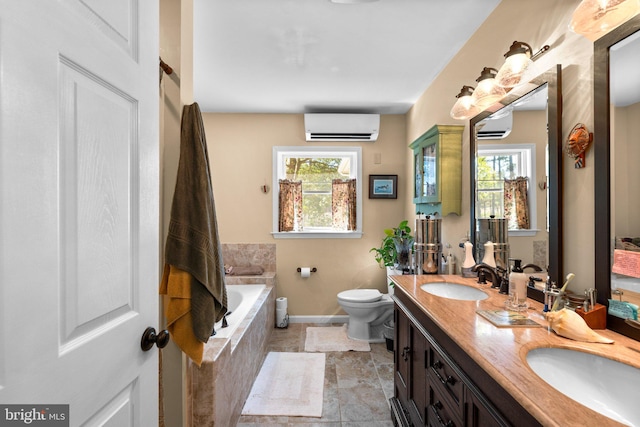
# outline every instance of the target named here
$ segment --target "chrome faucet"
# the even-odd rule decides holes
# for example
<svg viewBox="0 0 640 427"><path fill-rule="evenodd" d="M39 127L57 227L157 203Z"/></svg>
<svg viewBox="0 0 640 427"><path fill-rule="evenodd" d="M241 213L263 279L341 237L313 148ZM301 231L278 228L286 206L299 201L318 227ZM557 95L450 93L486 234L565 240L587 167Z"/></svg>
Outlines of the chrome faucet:
<svg viewBox="0 0 640 427"><path fill-rule="evenodd" d="M502 279L497 269L487 264L483 263L479 263L472 267L472 271L478 272L478 283L486 283L486 274L488 273L490 277L492 284L491 288L500 288L501 283Z"/></svg>

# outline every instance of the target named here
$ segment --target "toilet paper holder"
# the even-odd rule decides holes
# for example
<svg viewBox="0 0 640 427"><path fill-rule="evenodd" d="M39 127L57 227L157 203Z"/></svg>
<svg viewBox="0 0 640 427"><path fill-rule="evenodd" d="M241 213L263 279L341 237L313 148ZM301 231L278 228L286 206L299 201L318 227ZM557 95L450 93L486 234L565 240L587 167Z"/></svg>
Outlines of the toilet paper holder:
<svg viewBox="0 0 640 427"><path fill-rule="evenodd" d="M310 272L313 273L317 272L317 268L316 267L312 267L314 268L311 268ZM297 272L301 272L303 268L299 267L297 268Z"/></svg>

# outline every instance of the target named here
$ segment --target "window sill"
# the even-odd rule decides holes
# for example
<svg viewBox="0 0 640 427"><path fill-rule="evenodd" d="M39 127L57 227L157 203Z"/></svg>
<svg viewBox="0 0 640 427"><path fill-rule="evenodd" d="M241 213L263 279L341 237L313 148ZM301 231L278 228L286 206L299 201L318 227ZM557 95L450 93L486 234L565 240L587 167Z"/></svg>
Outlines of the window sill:
<svg viewBox="0 0 640 427"><path fill-rule="evenodd" d="M330 232L321 232L318 231L314 232L271 232L272 236L276 239L292 239L301 238L308 239L331 238L335 238L339 239L346 238L361 238L363 233L361 231L337 232L332 231Z"/></svg>
<svg viewBox="0 0 640 427"><path fill-rule="evenodd" d="M510 236L518 236L529 237L534 236L541 230L535 229L524 229L522 230L508 230L509 237Z"/></svg>

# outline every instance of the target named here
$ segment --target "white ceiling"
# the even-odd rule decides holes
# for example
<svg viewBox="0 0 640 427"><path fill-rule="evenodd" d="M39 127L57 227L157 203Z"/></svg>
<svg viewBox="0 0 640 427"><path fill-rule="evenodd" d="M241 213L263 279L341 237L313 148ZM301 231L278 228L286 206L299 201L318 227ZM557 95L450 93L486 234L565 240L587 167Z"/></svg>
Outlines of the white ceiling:
<svg viewBox="0 0 640 427"><path fill-rule="evenodd" d="M327 112L355 112L389 114L402 114L406 112L498 4L501 0L379 0L375 2L359 0L359 4L336 4L329 0L194 0L194 98L204 112L279 113Z"/></svg>

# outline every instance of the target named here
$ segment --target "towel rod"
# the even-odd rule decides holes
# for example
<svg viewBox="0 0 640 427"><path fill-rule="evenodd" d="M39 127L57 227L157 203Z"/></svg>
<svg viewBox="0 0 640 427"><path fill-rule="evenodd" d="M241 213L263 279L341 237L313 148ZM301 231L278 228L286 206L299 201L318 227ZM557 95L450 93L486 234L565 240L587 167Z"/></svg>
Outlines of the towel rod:
<svg viewBox="0 0 640 427"><path fill-rule="evenodd" d="M173 68L171 67L163 61L161 57L159 59L160 67L167 75L171 75L173 72Z"/></svg>

